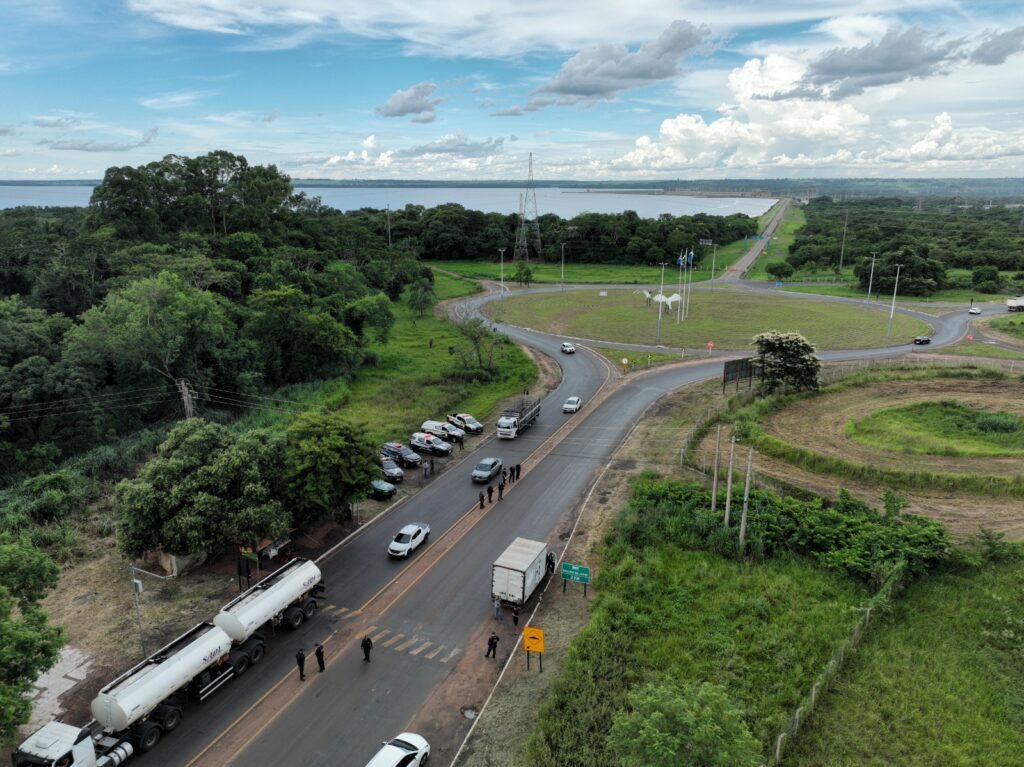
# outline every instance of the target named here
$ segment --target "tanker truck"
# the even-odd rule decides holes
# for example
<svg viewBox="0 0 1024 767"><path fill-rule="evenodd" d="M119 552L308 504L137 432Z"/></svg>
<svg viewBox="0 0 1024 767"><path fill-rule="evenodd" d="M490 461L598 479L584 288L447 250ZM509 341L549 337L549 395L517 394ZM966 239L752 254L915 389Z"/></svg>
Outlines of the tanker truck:
<svg viewBox="0 0 1024 767"><path fill-rule="evenodd" d="M94 720L83 727L54 721L43 726L22 743L12 757L14 767L117 767L138 751L147 752L181 723L185 703L203 700L234 677L238 677L263 658L267 636L259 629L283 624L295 629L314 615L323 592L322 574L313 561L296 558L222 607L213 621L199 624L103 687L90 705Z"/></svg>

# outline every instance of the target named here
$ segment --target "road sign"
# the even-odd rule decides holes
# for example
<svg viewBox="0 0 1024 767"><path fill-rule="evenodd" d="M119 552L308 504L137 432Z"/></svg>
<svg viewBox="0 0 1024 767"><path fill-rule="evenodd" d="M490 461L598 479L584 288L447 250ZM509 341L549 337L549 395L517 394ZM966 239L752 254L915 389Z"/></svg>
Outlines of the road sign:
<svg viewBox="0 0 1024 767"><path fill-rule="evenodd" d="M973 341L974 339L973 335L967 335L966 338L969 341Z"/></svg>
<svg viewBox="0 0 1024 767"><path fill-rule="evenodd" d="M544 630L538 627L526 626L523 631L524 645L524 650L528 652L544 653Z"/></svg>
<svg viewBox="0 0 1024 767"><path fill-rule="evenodd" d="M709 349L713 349L714 347L714 342L712 341L708 341L707 344L707 348Z"/></svg>
<svg viewBox="0 0 1024 767"><path fill-rule="evenodd" d="M572 564L563 562L561 575L563 580L589 584L591 580L590 568L585 566Z"/></svg>

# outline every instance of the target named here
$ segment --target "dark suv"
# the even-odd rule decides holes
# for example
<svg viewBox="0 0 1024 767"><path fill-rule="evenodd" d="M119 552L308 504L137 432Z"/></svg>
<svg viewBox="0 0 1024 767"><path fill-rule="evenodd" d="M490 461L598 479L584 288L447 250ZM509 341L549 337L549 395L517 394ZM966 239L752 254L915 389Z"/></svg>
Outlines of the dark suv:
<svg viewBox="0 0 1024 767"><path fill-rule="evenodd" d="M420 465L422 461L421 456L404 443L398 442L390 442L383 444L380 450L381 454L396 461L403 466L408 467L415 467Z"/></svg>

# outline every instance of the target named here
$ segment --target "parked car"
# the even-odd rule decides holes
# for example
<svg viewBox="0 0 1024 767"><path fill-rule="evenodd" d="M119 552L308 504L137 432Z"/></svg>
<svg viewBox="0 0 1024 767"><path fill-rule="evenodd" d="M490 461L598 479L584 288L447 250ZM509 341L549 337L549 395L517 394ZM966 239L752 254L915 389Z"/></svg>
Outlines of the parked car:
<svg viewBox="0 0 1024 767"><path fill-rule="evenodd" d="M926 345L931 343L931 338L927 336L916 336L913 342L916 345Z"/></svg>
<svg viewBox="0 0 1024 767"><path fill-rule="evenodd" d="M396 483L401 482L404 478L404 472L395 460L384 455L381 455L381 468L385 479Z"/></svg>
<svg viewBox="0 0 1024 767"><path fill-rule="evenodd" d="M421 767L427 763L430 752L429 743L422 737L413 733L402 733L393 739L382 743L382 747L365 767Z"/></svg>
<svg viewBox="0 0 1024 767"><path fill-rule="evenodd" d="M486 483L501 471L503 464L501 458L491 457L486 457L472 470L472 481L477 482Z"/></svg>
<svg viewBox="0 0 1024 767"><path fill-rule="evenodd" d="M975 306L969 309L968 312L971 315L980 315L982 312L980 308Z"/></svg>
<svg viewBox="0 0 1024 767"><path fill-rule="evenodd" d="M563 342L561 345L561 353L572 354L576 351L574 344L567 342Z"/></svg>
<svg viewBox="0 0 1024 767"><path fill-rule="evenodd" d="M465 437L465 432L461 429L451 423L438 421L429 420L422 423L421 430L426 433L431 434L449 442L457 442Z"/></svg>
<svg viewBox="0 0 1024 767"><path fill-rule="evenodd" d="M370 496L375 499L380 500L384 500L390 498L395 495L397 489L395 485L382 480L371 480Z"/></svg>
<svg viewBox="0 0 1024 767"><path fill-rule="evenodd" d="M446 415L448 422L453 424L468 433L479 434L483 432L483 425L478 421L472 415L464 413L454 413Z"/></svg>
<svg viewBox="0 0 1024 767"><path fill-rule="evenodd" d="M564 413L575 413L582 407L582 399L578 396L572 396L566 400L566 401L563 405L562 409Z"/></svg>
<svg viewBox="0 0 1024 767"><path fill-rule="evenodd" d="M389 555L395 557L407 557L419 546L426 541L430 533L429 525L421 523L412 523L404 526L396 535L389 545L388 550Z"/></svg>
<svg viewBox="0 0 1024 767"><path fill-rule="evenodd" d="M451 454L453 449L451 444L431 434L423 432L416 432L411 435L410 444L414 447L434 455L447 456Z"/></svg>
<svg viewBox="0 0 1024 767"><path fill-rule="evenodd" d="M381 453L386 456L396 461L405 467L415 467L420 465L422 461L422 457L408 446L401 442L387 442L381 448Z"/></svg>

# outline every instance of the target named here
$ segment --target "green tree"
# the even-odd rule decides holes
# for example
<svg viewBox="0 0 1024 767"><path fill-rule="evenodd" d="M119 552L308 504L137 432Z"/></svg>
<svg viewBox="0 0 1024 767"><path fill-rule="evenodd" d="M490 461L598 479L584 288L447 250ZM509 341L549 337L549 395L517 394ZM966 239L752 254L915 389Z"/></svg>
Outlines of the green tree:
<svg viewBox="0 0 1024 767"><path fill-rule="evenodd" d="M765 269L767 274L776 280L784 280L792 276L795 270L792 265L785 261L770 263Z"/></svg>
<svg viewBox="0 0 1024 767"><path fill-rule="evenodd" d="M459 359L462 366L468 369L473 369L490 374L494 372L496 368L494 361L495 353L500 342L499 336L492 332L490 325L481 318L474 317L457 324L456 328L460 334L469 344L468 349L460 349L456 348L455 352Z"/></svg>
<svg viewBox="0 0 1024 767"><path fill-rule="evenodd" d="M701 684L680 685L674 683L648 684L629 693L629 710L616 715L609 736L609 745L625 767L755 767L762 762L757 741L751 734L739 710L730 701L721 687L706 682Z"/></svg>
<svg viewBox="0 0 1024 767"><path fill-rule="evenodd" d="M410 309L419 317L423 317L437 301L437 297L432 283L421 276L420 278L413 282L409 289L408 301Z"/></svg>
<svg viewBox="0 0 1024 767"><path fill-rule="evenodd" d="M376 293L355 300L346 305L344 311L344 317L345 325L360 339L364 339L369 334L379 343L383 344L387 341L394 323L394 315L390 300L382 293Z"/></svg>
<svg viewBox="0 0 1024 767"><path fill-rule="evenodd" d="M379 475L377 468L377 448L361 429L352 424L339 412L311 412L299 417L287 430L284 458L287 487L291 507L295 509L297 522L309 524L334 516L346 517L351 502L365 496L371 481Z"/></svg>
<svg viewBox="0 0 1024 767"><path fill-rule="evenodd" d="M7 544L0 544L0 586L5 587L21 608L25 608L37 602L58 584L59 569L53 560L27 542L15 542Z"/></svg>
<svg viewBox="0 0 1024 767"><path fill-rule="evenodd" d="M803 390L814 390L820 387L820 359L816 356L814 347L799 333L783 333L773 330L755 336L752 343L756 346L761 365L761 390L767 393L772 392L784 385L798 391Z"/></svg>
<svg viewBox="0 0 1024 767"><path fill-rule="evenodd" d="M520 284L529 287L532 282L534 277L533 272L529 264L523 261L519 261L511 278Z"/></svg>
<svg viewBox="0 0 1024 767"><path fill-rule="evenodd" d="M280 538L292 525L291 515L281 505L281 444L266 433L255 431L236 437L223 426L191 418L177 425L159 448L157 457L146 464L135 479L124 480L116 487L115 496L120 523L118 545L127 556L136 557L158 547L175 554L217 553L233 542L250 546L263 538Z"/></svg>

